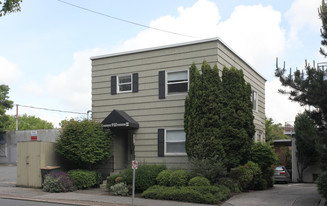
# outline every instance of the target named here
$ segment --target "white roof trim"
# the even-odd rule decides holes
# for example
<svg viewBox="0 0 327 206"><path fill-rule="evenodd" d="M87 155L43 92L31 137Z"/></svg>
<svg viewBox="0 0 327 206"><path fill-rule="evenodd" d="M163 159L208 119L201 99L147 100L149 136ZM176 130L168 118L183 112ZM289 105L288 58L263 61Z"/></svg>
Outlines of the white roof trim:
<svg viewBox="0 0 327 206"><path fill-rule="evenodd" d="M98 59L111 57L124 55L136 53L145 52L162 49L177 47L182 46L197 44L206 42L217 41L221 42L221 43L237 56L246 64L255 72L260 76L266 81L266 77L265 79L259 72L255 70L253 66L252 66L239 55L224 42L219 38L217 37L213 37L215 38L211 38L193 41L189 42L185 42L174 44L163 46L154 47L127 51L114 53L103 55L101 55L90 57L91 60L95 60Z"/></svg>

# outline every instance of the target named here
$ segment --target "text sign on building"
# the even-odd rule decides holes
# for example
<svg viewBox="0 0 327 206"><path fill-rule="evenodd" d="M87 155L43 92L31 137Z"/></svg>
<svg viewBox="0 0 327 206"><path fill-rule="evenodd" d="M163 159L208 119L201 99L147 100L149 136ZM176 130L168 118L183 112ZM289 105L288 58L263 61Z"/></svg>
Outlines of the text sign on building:
<svg viewBox="0 0 327 206"><path fill-rule="evenodd" d="M37 131L31 131L31 141L37 141Z"/></svg>
<svg viewBox="0 0 327 206"><path fill-rule="evenodd" d="M138 162L135 160L133 160L132 163L132 169L135 169L133 170L138 169Z"/></svg>
<svg viewBox="0 0 327 206"><path fill-rule="evenodd" d="M126 123L112 123L104 126L111 127L129 127L129 122L124 122Z"/></svg>

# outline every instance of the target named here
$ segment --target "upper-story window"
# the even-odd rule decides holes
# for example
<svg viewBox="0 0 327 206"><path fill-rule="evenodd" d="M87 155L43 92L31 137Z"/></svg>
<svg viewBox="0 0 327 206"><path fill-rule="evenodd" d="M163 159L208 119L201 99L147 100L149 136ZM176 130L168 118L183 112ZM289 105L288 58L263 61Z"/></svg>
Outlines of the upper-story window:
<svg viewBox="0 0 327 206"><path fill-rule="evenodd" d="M258 95L256 91L252 90L252 98L253 110L256 111L257 111L258 107Z"/></svg>
<svg viewBox="0 0 327 206"><path fill-rule="evenodd" d="M117 83L118 93L127 92L131 92L132 90L132 76L130 73L129 75L125 75L117 76Z"/></svg>
<svg viewBox="0 0 327 206"><path fill-rule="evenodd" d="M134 92L138 92L138 73L135 73L131 74L127 74L115 76L111 76L111 94L114 95L118 93Z"/></svg>
<svg viewBox="0 0 327 206"><path fill-rule="evenodd" d="M188 70L183 70L185 71L181 71L167 72L167 83L166 81L167 89L167 94L170 95L168 94L186 93L188 90L188 85L189 81L188 74Z"/></svg>

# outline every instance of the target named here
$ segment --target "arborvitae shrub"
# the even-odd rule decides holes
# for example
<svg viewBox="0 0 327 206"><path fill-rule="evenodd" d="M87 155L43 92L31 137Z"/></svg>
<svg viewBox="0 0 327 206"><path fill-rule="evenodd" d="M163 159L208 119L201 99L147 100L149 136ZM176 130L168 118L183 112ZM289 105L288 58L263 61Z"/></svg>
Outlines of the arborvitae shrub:
<svg viewBox="0 0 327 206"><path fill-rule="evenodd" d="M171 176L170 178L172 171L170 170L164 170L160 172L157 177L156 180L159 185L166 186L170 186L170 180Z"/></svg>
<svg viewBox="0 0 327 206"><path fill-rule="evenodd" d="M207 178L199 176L195 177L191 179L190 180L188 184L190 186L210 186L210 182Z"/></svg>
<svg viewBox="0 0 327 206"><path fill-rule="evenodd" d="M170 185L172 186L176 186L180 187L182 186L186 186L189 180L189 175L190 175L188 171L184 170L176 170L172 172L170 176Z"/></svg>

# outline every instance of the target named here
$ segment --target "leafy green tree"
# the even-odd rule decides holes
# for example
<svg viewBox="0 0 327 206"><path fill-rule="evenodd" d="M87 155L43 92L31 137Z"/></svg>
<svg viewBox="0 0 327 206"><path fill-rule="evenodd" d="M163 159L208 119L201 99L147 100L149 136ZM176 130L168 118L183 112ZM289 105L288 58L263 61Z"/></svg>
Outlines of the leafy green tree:
<svg viewBox="0 0 327 206"><path fill-rule="evenodd" d="M48 122L37 117L30 115L24 114L18 116L18 129L21 130L29 130L48 129L53 129L54 127L52 123ZM6 130L12 131L16 130L16 117L15 115L11 115L10 117L9 115L9 123L7 127L6 126Z"/></svg>
<svg viewBox="0 0 327 206"><path fill-rule="evenodd" d="M317 136L317 131L313 122L304 112L303 114L299 114L296 116L295 123L295 132L296 146L297 150L296 155L298 160L297 163L297 168L299 176L298 182L303 182L303 176L304 170L310 166L315 164L319 159L319 154L316 148Z"/></svg>
<svg viewBox="0 0 327 206"><path fill-rule="evenodd" d="M13 101L9 100L9 95L8 97L9 91L9 87L6 85L2 85L4 84L0 85L0 132L4 132L5 128L7 128L9 118L8 115L5 114L6 110L11 109L13 106Z"/></svg>
<svg viewBox="0 0 327 206"><path fill-rule="evenodd" d="M6 15L8 13L16 12L21 11L21 9L20 5L22 2L22 0L3 0L5 1L0 1L0 5L2 5L2 9L0 11L0 17Z"/></svg>
<svg viewBox="0 0 327 206"><path fill-rule="evenodd" d="M276 124L275 125L272 118L267 119L266 117L265 119L265 132L266 142L272 142L277 139L290 139L290 137L284 134L284 128L281 123Z"/></svg>
<svg viewBox="0 0 327 206"><path fill-rule="evenodd" d="M222 72L222 89L223 109L221 115L221 134L223 147L226 154L226 164L227 168L232 168L246 163L249 158L251 146L253 142L253 137L255 133L254 118L252 110L253 105L251 101L251 88L250 84L245 82L243 71L233 67L229 69L225 66Z"/></svg>
<svg viewBox="0 0 327 206"><path fill-rule="evenodd" d="M103 129L100 123L94 121L88 120L77 121L72 119L63 123L61 132L57 141L56 150L60 155L76 164L81 168L85 168L90 169L105 160L111 157L112 154L110 150L111 146L111 133L104 130Z"/></svg>
<svg viewBox="0 0 327 206"><path fill-rule="evenodd" d="M322 169L325 170L327 169L327 104L327 71L323 68L313 66L313 67L306 63L304 70L301 71L297 69L296 71L288 73L290 75L285 75L286 70L285 67L280 68L277 63L276 67L275 76L279 78L283 86L288 88L288 90L279 90L280 93L289 95L289 100L297 102L302 106L307 106L311 109L305 111L306 113L314 123L316 127L318 134L320 148ZM322 4L319 10L319 16L322 21L322 25L321 34L323 40L321 42L322 46L327 46L327 8L324 0L322 0ZM326 54L323 48L320 48L320 53L326 57Z"/></svg>

